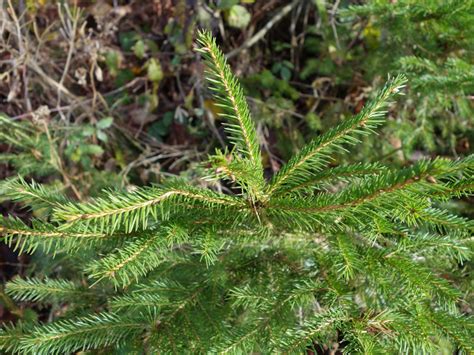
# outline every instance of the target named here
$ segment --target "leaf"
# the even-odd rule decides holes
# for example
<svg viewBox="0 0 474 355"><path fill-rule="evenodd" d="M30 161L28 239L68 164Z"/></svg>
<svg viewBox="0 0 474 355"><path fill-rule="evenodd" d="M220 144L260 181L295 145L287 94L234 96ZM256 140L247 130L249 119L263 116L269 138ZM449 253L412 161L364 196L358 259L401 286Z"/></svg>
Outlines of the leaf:
<svg viewBox="0 0 474 355"><path fill-rule="evenodd" d="M106 53L105 60L108 69L110 73L113 77L117 76L121 63L121 57L118 51L110 51Z"/></svg>
<svg viewBox="0 0 474 355"><path fill-rule="evenodd" d="M158 83L159 82L163 79L163 73L162 68L160 62L155 59L156 58L152 58L148 61L147 68L147 75L150 81Z"/></svg>
<svg viewBox="0 0 474 355"><path fill-rule="evenodd" d="M280 74L283 80L288 81L290 80L292 75L291 70L287 67L285 66L280 69Z"/></svg>
<svg viewBox="0 0 474 355"><path fill-rule="evenodd" d="M97 137L100 141L104 142L108 142L108 137L106 133L100 130L98 131L97 132Z"/></svg>
<svg viewBox="0 0 474 355"><path fill-rule="evenodd" d="M80 145L80 149L82 153L92 155L96 155L98 156L103 154L104 152L103 148L101 146L94 144L89 144L81 146Z"/></svg>
<svg viewBox="0 0 474 355"><path fill-rule="evenodd" d="M101 130L109 128L113 123L113 117L107 117L100 120L96 123L96 127Z"/></svg>
<svg viewBox="0 0 474 355"><path fill-rule="evenodd" d="M140 37L136 32L132 31L128 32L120 32L119 35L119 39L120 45L124 51L128 51L127 52L132 50L134 45L137 41L139 41Z"/></svg>
<svg viewBox="0 0 474 355"><path fill-rule="evenodd" d="M241 29L245 28L249 23L251 19L251 15L245 7L241 5L234 5L228 10L226 18L227 22L229 26Z"/></svg>
<svg viewBox="0 0 474 355"><path fill-rule="evenodd" d="M134 53L137 58L142 59L145 57L146 53L146 47L144 41L140 40L135 43L135 44L132 48Z"/></svg>
<svg viewBox="0 0 474 355"><path fill-rule="evenodd" d="M81 131L82 136L87 137L89 137L93 135L95 131L94 127L89 125L85 125L87 126L83 126L82 133Z"/></svg>

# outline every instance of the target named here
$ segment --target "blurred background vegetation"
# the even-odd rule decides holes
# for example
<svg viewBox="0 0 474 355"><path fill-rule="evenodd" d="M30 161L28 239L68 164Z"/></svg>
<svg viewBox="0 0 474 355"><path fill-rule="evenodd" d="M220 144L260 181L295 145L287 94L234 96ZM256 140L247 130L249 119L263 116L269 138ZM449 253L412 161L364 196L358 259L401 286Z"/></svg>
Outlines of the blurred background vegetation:
<svg viewBox="0 0 474 355"><path fill-rule="evenodd" d="M474 0L375 0L359 1L337 0L200 0L94 1L2 0L0 16L0 177L6 184L19 175L47 184L48 188L64 191L73 199L84 200L107 187L127 189L158 182L168 174L177 175L194 180L209 152L228 146L216 107L202 79L203 66L192 47L198 28L211 28L234 70L243 82L258 128L264 154L264 166L269 177L310 138L359 111L390 74L405 73L410 80L406 95L390 108L388 122L377 136L356 147L350 154L342 155L333 163L383 160L386 164L403 166L425 157L443 156L456 157L472 153L474 110ZM16 274L52 274L61 261L45 264L40 255L21 259L5 245L0 245L0 276L2 283ZM13 320L19 309L0 291L0 320ZM467 198L451 203L449 207L459 213L473 217L473 204ZM2 203L0 207L2 213L28 218L30 214L13 203Z"/></svg>

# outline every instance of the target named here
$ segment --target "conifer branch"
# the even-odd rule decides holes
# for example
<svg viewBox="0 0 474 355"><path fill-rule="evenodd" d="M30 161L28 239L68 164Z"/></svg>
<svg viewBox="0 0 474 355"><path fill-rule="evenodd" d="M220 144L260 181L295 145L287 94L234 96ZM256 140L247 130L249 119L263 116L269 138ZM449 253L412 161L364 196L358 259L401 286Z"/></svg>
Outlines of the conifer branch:
<svg viewBox="0 0 474 355"><path fill-rule="evenodd" d="M400 240L397 240L396 250L392 252L394 254L415 253L423 255L427 258L432 258L437 259L439 255L446 256L446 255L460 263L470 259L472 257L473 251L469 246L469 233L467 236L460 233L453 232L446 235L441 235L437 233L424 232L412 233L406 230L400 232L401 235Z"/></svg>
<svg viewBox="0 0 474 355"><path fill-rule="evenodd" d="M302 326L298 326L292 329L288 329L285 333L279 340L277 344L278 349L287 353L295 353L303 350L315 340L323 339L326 332L336 330L341 323L345 321L347 317L342 309L338 308L333 308L318 314L314 315L308 320L306 320Z"/></svg>
<svg viewBox="0 0 474 355"><path fill-rule="evenodd" d="M442 231L448 231L452 229L456 230L457 229L469 231L474 231L474 221L469 219L452 214L445 210L423 205L424 206L409 205L407 210L406 208L401 209L397 208L393 209L392 217L393 217L405 223L410 226L423 226L429 230Z"/></svg>
<svg viewBox="0 0 474 355"><path fill-rule="evenodd" d="M170 259L169 250L175 242L183 242L187 240L188 235L184 229L177 225L166 227L162 227L162 230L152 232L140 238L128 242L114 253L110 254L101 260L95 261L88 266L87 270L91 278L98 282L105 278L109 279L117 287L124 287L143 276L160 265Z"/></svg>
<svg viewBox="0 0 474 355"><path fill-rule="evenodd" d="M6 353L15 354L24 352L24 349L22 348L21 341L24 335L31 332L34 324L28 322L18 321L15 325L6 323L2 325L2 328L0 328L0 350L2 350Z"/></svg>
<svg viewBox="0 0 474 355"><path fill-rule="evenodd" d="M235 305L243 306L247 309L250 309L257 314L256 321L252 327L244 326L231 331L219 340L219 347L215 347L213 350L223 354L241 351L248 352L254 351L252 340L259 337L263 338L266 331L272 328L273 323L278 321L279 317L291 308L296 304L312 303L314 299L314 293L322 287L321 283L312 281L304 280L306 281L296 281L290 282L278 291L277 295L270 295L266 297L257 296L260 290L253 290L249 288L237 288L233 290L232 295ZM265 343L269 343L271 339L266 339Z"/></svg>
<svg viewBox="0 0 474 355"><path fill-rule="evenodd" d="M200 295L205 287L199 283L195 283L185 286L176 282L166 280L165 282L157 281L148 287L139 286L131 292L125 295L113 298L110 303L110 308L117 311L120 310L144 311L149 312L160 311L160 321L162 326L166 326L166 324L170 324L173 318L183 311L188 306L193 304L198 296Z"/></svg>
<svg viewBox="0 0 474 355"><path fill-rule="evenodd" d="M432 171L436 168L436 165L425 162L421 162L415 166L397 171L387 172L383 174L372 176L368 176L359 184L355 184L337 194L326 193L322 193L313 199L307 199L302 203L292 203L287 199L277 199L270 201L269 206L272 210L284 210L296 212L316 213L317 212L329 212L343 209L352 208L368 203L382 196L386 196L408 188L414 184L426 184L423 179Z"/></svg>
<svg viewBox="0 0 474 355"><path fill-rule="evenodd" d="M17 278L12 281L8 282L6 286L6 292L16 300L23 301L29 301L33 302L44 301L51 302L54 300L69 300L91 295L93 294L71 282L66 280L53 280L47 278L43 280L36 278L25 278L27 279Z"/></svg>
<svg viewBox="0 0 474 355"><path fill-rule="evenodd" d="M357 164L337 166L337 167L327 169L316 174L311 178L284 191L284 194L289 194L294 192L305 191L308 189L313 189L318 187L318 184L329 180L331 184L336 180L347 182L355 179L364 177L366 175L376 175L388 169L377 163L357 163ZM273 196L279 196L276 192Z"/></svg>
<svg viewBox="0 0 474 355"><path fill-rule="evenodd" d="M355 272L361 269L361 257L358 252L355 246L348 236L340 234L336 236L337 249L339 252L342 262L336 264L338 274L345 279L349 280L355 276Z"/></svg>
<svg viewBox="0 0 474 355"><path fill-rule="evenodd" d="M263 186L263 170L261 160L260 145L257 138L257 134L251 116L243 91L238 81L233 74L225 58L225 56L218 47L215 40L210 32L202 31L198 35L198 46L197 51L202 54L206 61L207 69L207 79L209 82L218 106L225 111L220 116L229 120L229 124L225 124L226 132L229 134L231 142L235 144L237 151L247 158L254 171L253 172L254 180L258 181L261 186L252 186L257 190Z"/></svg>
<svg viewBox="0 0 474 355"><path fill-rule="evenodd" d="M459 345L461 349L471 354L474 350L474 346L472 341L474 333L474 320L471 316L467 318L441 311L430 311L432 312L427 312L430 319L440 330L450 338L454 339L455 343Z"/></svg>
<svg viewBox="0 0 474 355"><path fill-rule="evenodd" d="M398 76L389 80L385 86L373 101L366 105L360 113L352 118L346 120L326 133L310 142L297 154L275 175L270 183L266 192L270 196L278 191L287 189L306 182L306 180L310 179L315 171L319 171L329 158L328 154L335 148L341 148L341 144L348 143L353 144L358 142L357 135L366 134L381 124L385 113L384 109L387 105L389 99L400 92L401 89L405 86L406 80L404 76Z"/></svg>
<svg viewBox="0 0 474 355"><path fill-rule="evenodd" d="M470 196L474 194L474 178L470 178L466 177L463 180L452 182L447 183L443 185L445 191L440 191L437 193L433 193L432 198L438 198L445 201L454 198L459 198L466 197Z"/></svg>
<svg viewBox="0 0 474 355"><path fill-rule="evenodd" d="M0 196L4 195L7 198L14 201L21 202L35 209L58 207L68 202L68 200L61 193L58 189L48 188L43 185L39 184L34 181L28 183L21 177L10 179L3 181L0 185Z"/></svg>
<svg viewBox="0 0 474 355"><path fill-rule="evenodd" d="M255 186L260 186L262 182L257 178L254 177L255 173L255 169L252 165L248 163L248 160L226 151L222 152L217 151L214 156L209 157L209 161L211 168L207 169L208 173L204 178L205 180L210 181L226 180L241 187L243 192L252 192Z"/></svg>
<svg viewBox="0 0 474 355"><path fill-rule="evenodd" d="M458 300L461 295L459 291L453 287L445 280L434 275L428 270L418 263L413 262L405 258L395 257L385 257L384 263L390 265L399 275L403 275L403 279L408 283L408 287L417 293L422 294L429 300L433 298L441 304L447 305L453 307L454 303Z"/></svg>
<svg viewBox="0 0 474 355"><path fill-rule="evenodd" d="M24 352L43 355L50 354L62 354L101 348L112 345L116 345L122 341L127 337L136 337L146 329L146 317L140 321L132 321L128 318L124 318L114 314L103 313L96 315L71 320L59 321L46 326L37 327L29 334L22 337L20 343Z"/></svg>
<svg viewBox="0 0 474 355"><path fill-rule="evenodd" d="M215 193L210 190L196 188L186 185L180 185L167 188L141 188L132 193L117 193L109 192L103 198L99 198L89 203L77 204L69 204L55 210L55 217L59 220L67 222L67 226L82 225L88 227L92 224L93 229L97 231L111 233L119 229L124 229L128 233L141 229L146 229L150 221L157 221L161 219L167 219L167 214L181 204L191 208L195 205L210 209L223 207L238 208L245 208L244 202L233 197Z"/></svg>
<svg viewBox="0 0 474 355"><path fill-rule="evenodd" d="M65 231L60 231L56 226L36 220L32 220L32 227L29 227L20 220L16 218L4 218L0 217L0 236L2 236L5 243L21 254L26 253L31 254L40 246L47 252L54 248L54 252L61 251L72 251L83 246L111 236L103 233L95 232L79 231L72 229Z"/></svg>

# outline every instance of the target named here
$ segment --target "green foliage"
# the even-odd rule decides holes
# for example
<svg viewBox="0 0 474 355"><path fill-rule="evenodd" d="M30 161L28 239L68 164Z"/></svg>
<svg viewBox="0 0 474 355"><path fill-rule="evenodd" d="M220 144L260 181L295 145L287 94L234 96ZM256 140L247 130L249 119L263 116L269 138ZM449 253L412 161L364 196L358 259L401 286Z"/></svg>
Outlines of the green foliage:
<svg viewBox="0 0 474 355"><path fill-rule="evenodd" d="M77 196L79 187L83 190L90 189L98 191L102 187L116 179L116 175L95 166L99 159L104 153L102 146L94 142L98 140L103 143L108 143L106 129L110 128L113 122L111 117L103 118L93 125L86 124L71 126L49 118L49 112L39 112L33 121L24 120L17 121L0 114L0 143L10 145L10 154L0 154L0 163L12 165L17 173L21 176L29 176L38 179L49 179L49 186L39 186L34 183L29 187L21 177L18 181L4 182L0 183L0 199L4 189L10 194L19 189L31 190L29 195L38 203L41 199L40 195L54 199L58 197L59 192L72 188ZM28 199L28 193L24 191L21 198ZM16 184L13 186L3 188L4 184ZM77 176L70 176L73 170ZM53 194L53 190L57 190L58 194Z"/></svg>
<svg viewBox="0 0 474 355"><path fill-rule="evenodd" d="M94 349L107 346L112 344L119 348L124 338L136 336L142 332L142 321L148 317L140 314L141 321L137 320L133 321L129 318L125 319L119 317L113 314L108 313L91 316L87 318L78 318L73 321L61 321L48 325L34 328L31 333L21 338L20 343L21 350L28 353L43 354L56 354L69 353L80 350Z"/></svg>
<svg viewBox="0 0 474 355"><path fill-rule="evenodd" d="M78 258L76 279L68 281L59 275L54 279L16 279L7 284L7 291L14 299L47 302L66 300L84 291L95 300L88 305L69 305L78 315L69 313L49 324L7 327L0 334L0 350L38 354L58 354L97 349L104 352L153 353L300 353L336 343L347 353L436 353L443 342L448 341L460 351L472 352L472 320L462 312L463 293L462 268L472 255L473 221L453 214L443 206L453 197L472 194L474 158L421 160L399 170L376 163L362 163L329 167L333 154L351 150L353 145L382 124L390 101L405 86L404 76L389 79L386 85L361 112L311 141L267 182L264 178L259 141L243 92L209 32L199 33L199 51L204 56L212 92L228 122L226 130L235 148L210 157L206 175L199 187L182 180L172 179L159 186L136 188L133 192L107 191L102 196L85 202L66 201L34 183L16 182L6 185L6 195L28 205L50 209L46 219L33 221L31 227L12 217L0 219L0 231L5 241L25 252L32 252L40 247L57 254L71 253ZM233 193L224 193L205 187L205 180L219 181L224 179Z"/></svg>
<svg viewBox="0 0 474 355"><path fill-rule="evenodd" d="M22 176L34 172L39 175L47 175L57 170L58 163L54 158L55 156L50 143L45 134L39 134L40 129L29 123L16 122L3 115L0 115L0 138L1 142L13 145L18 150L9 154L2 154L2 163L13 163L16 169ZM44 157L51 157L49 160Z"/></svg>
<svg viewBox="0 0 474 355"><path fill-rule="evenodd" d="M231 141L237 150L250 164L252 173L246 179L251 179L248 184L254 194L261 189L263 182L263 172L260 155L260 146L257 139L257 135L255 127L251 120L250 112L242 88L237 80L233 75L224 55L218 48L215 41L209 32L203 32L199 37L198 42L199 46L198 50L208 62L206 74L218 105L224 111L221 115L230 122L226 125L226 131L229 135Z"/></svg>
<svg viewBox="0 0 474 355"><path fill-rule="evenodd" d="M307 177L311 177L327 163L330 158L330 153L336 148L342 148L342 144L354 144L359 142L357 136L366 134L375 128L383 122L381 119L385 112L383 110L388 101L393 95L397 94L404 85L405 79L401 76L390 80L378 96L357 115L352 118L345 121L312 141L307 145L285 165L273 179L269 188L269 194L287 189L297 189L298 185L305 184Z"/></svg>
<svg viewBox="0 0 474 355"><path fill-rule="evenodd" d="M402 123L392 126L387 132L402 139L404 154L409 157L415 149L422 147L426 150L440 154L450 154L460 144L457 142L472 136L474 107L469 97L472 92L473 75L474 37L472 32L474 4L473 0L421 1L402 0L396 2L372 0L362 5L352 6L341 11L340 15L343 20L354 20L353 26L362 31L365 44L370 47L370 56L364 55L364 61L359 65L371 77L395 70L405 73L409 79L411 88L407 94L407 99L400 103Z"/></svg>
<svg viewBox="0 0 474 355"><path fill-rule="evenodd" d="M84 297L88 292L75 285L73 282L64 280L52 280L46 279L42 280L34 278L32 279L23 279L17 278L9 283L6 292L14 297L14 299L22 301L29 301L33 302L46 301L51 302L51 299L62 300L60 301L70 300L79 297Z"/></svg>

